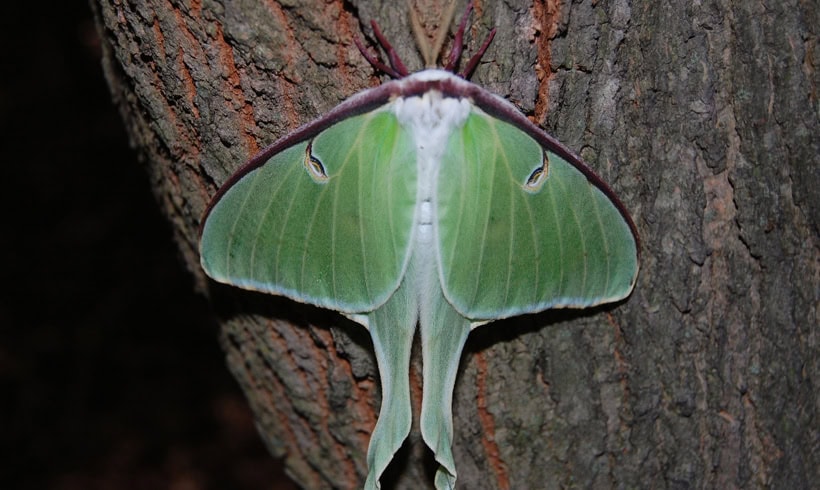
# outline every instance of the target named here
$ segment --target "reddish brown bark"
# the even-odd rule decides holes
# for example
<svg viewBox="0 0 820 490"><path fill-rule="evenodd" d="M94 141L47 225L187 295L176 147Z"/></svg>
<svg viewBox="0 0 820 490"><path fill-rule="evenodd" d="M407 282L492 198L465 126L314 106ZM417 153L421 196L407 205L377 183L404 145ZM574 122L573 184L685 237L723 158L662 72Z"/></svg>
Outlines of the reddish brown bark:
<svg viewBox="0 0 820 490"><path fill-rule="evenodd" d="M612 2L479 3L468 37L471 47L494 25L500 31L473 80L508 98L584 158L611 184L633 214L643 240L642 268L635 294L621 305L585 312L543 313L481 327L469 339L455 393L455 454L463 488L609 487L806 488L818 478L818 305L820 294L818 160L820 153L818 7L810 2ZM290 474L305 488L352 488L364 481L366 446L378 406L378 380L366 331L336 315L294 303L207 284L197 266L197 221L217 186L256 150L377 80L350 41L366 21L377 18L411 69L420 65L403 11L366 2L164 2L141 0L97 4L110 86L137 148L150 166L158 198L175 227L180 247L203 290L209 290L223 321L223 342L231 369L244 388L272 454L285 457ZM396 488L413 488L432 477L416 434L389 474Z"/></svg>

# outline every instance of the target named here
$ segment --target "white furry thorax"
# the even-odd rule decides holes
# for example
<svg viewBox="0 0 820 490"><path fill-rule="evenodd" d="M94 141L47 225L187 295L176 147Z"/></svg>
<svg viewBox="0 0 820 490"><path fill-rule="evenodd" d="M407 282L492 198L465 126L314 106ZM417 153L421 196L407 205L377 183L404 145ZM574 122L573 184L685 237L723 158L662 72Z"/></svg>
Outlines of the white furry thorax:
<svg viewBox="0 0 820 490"><path fill-rule="evenodd" d="M436 170L427 165L434 165L440 162L448 139L452 132L463 125L470 113L472 106L471 102L464 98L445 97L438 90L430 90L418 96L400 97L393 101L392 109L400 125L410 131L418 151L420 178L428 172ZM433 81L456 77L450 72L432 69L413 74L402 80L411 83L415 81Z"/></svg>
<svg viewBox="0 0 820 490"><path fill-rule="evenodd" d="M432 89L420 95L405 97L399 97L392 102L392 110L396 116L400 125L409 131L416 146L418 173L418 206L416 222L419 227L419 239L423 244L431 239L433 217L436 180L448 140L451 134L465 123L473 107L471 101L465 98L445 97L441 92ZM452 73L441 70L426 70L409 76L401 81L436 81L456 77Z"/></svg>
<svg viewBox="0 0 820 490"><path fill-rule="evenodd" d="M469 114L472 105L469 100L462 98L444 97L439 91L431 90L419 96L400 97L393 101L393 110L400 124L411 131L418 142L435 141L442 137L446 140L452 130L461 126ZM457 78L451 73L443 70L431 69L412 74L400 81L410 83L417 81L434 81Z"/></svg>

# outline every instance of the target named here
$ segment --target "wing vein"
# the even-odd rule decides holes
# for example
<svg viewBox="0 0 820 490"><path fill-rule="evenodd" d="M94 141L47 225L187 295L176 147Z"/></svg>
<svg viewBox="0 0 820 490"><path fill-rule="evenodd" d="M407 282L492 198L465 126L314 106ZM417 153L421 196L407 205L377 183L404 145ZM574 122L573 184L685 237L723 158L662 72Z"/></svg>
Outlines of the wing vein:
<svg viewBox="0 0 820 490"><path fill-rule="evenodd" d="M356 144L351 146L351 154L354 152L353 148L358 148L358 157L356 163L358 164L357 187L357 192L358 200L357 204L358 212L358 220L359 244L361 248L362 273L364 286L367 298L372 298L371 287L369 282L367 249L366 240L364 213L364 198L363 194L365 186L363 180L365 173L362 168L364 155L360 144L362 135L369 126L372 121L369 117L361 126L356 136ZM375 179L376 172L371 170L371 174Z"/></svg>
<svg viewBox="0 0 820 490"><path fill-rule="evenodd" d="M599 203L595 198L596 189L591 185L589 186L590 192L590 196L595 204L594 208L597 220L598 226L600 230L605 259L606 261L606 283L601 296L608 294L610 287L611 261L611 256L609 242L608 238L601 215L601 212Z"/></svg>
<svg viewBox="0 0 820 490"><path fill-rule="evenodd" d="M262 237L262 231L271 214L271 211L284 181L288 178L293 171L294 166L298 171L302 169L291 164L282 179L278 181L273 189L269 193L270 198L257 224L256 230L254 234L254 242L251 250L251 254L249 264L249 270L252 274L255 269L256 255L259 248L259 243ZM298 194L298 188L293 192L285 217L289 214L292 204ZM278 253L281 247L276 247L277 253L277 258L274 264L275 270L272 278L276 278L278 274ZM261 173L265 167L263 166L257 171ZM283 165L291 162L282 162ZM266 166L270 161L265 163Z"/></svg>
<svg viewBox="0 0 820 490"><path fill-rule="evenodd" d="M475 307L478 294L481 276L484 263L484 258L487 247L487 238L489 230L491 212L495 198L494 188L495 186L495 179L491 178L489 181L489 189L486 190L487 198L485 209L484 222L483 230L481 236L478 261L477 261L475 274L476 279L471 302L470 303L471 308ZM497 145L493 145L494 154L487 161L492 163L491 173L494 174L496 169L497 152L498 150ZM480 184L480 179L476 179L476 187L474 190L474 195L482 195L482 190ZM479 171L483 170L483 166L479 166Z"/></svg>
<svg viewBox="0 0 820 490"><path fill-rule="evenodd" d="M234 219L226 246L225 263L225 274L226 278L230 278L231 258L233 255L231 251L233 247L233 243L236 236L236 229L239 222L239 218L242 214L249 200L252 193L248 192L243 200L239 210L236 214ZM251 188L255 188L259 179L259 174L257 173L254 177L253 181L251 184Z"/></svg>
<svg viewBox="0 0 820 490"><path fill-rule="evenodd" d="M498 128L494 121L491 125L493 132L495 147L499 149L499 157L502 161L507 172L510 185L509 215L508 226L508 244L505 288L504 295L503 307L507 309L509 302L509 298L511 287L515 246L515 228L516 222L515 218L516 192L516 180L511 167L511 163L507 152L498 133Z"/></svg>
<svg viewBox="0 0 820 490"><path fill-rule="evenodd" d="M564 240L559 212L558 204L552 186L560 186L556 181L550 184L549 196L552 206L551 206L557 238L559 264L558 269L558 291L556 292L556 296L561 298L565 295L564 270ZM554 180L557 181L558 177Z"/></svg>

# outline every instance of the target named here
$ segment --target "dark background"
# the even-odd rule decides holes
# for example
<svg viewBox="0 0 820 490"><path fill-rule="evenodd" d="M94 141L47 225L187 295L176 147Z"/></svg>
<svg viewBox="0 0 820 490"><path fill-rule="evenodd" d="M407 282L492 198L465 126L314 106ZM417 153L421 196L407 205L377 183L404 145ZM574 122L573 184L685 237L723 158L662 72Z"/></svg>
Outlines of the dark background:
<svg viewBox="0 0 820 490"><path fill-rule="evenodd" d="M227 370L207 300L194 293L191 278L181 264L170 231L151 194L147 174L128 145L121 119L112 105L99 62L100 48L89 5L81 1L65 2L8 2L3 8L0 72L0 128L3 140L0 249L3 291L0 300L0 487L16 489L236 489L287 488L279 463L270 457L258 437L243 396Z"/></svg>

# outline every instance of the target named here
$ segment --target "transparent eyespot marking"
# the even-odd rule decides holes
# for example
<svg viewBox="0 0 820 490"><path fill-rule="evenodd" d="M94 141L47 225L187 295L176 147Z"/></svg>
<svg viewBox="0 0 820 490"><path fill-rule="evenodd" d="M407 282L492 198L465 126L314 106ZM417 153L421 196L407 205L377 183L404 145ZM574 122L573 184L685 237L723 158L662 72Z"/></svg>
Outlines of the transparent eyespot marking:
<svg viewBox="0 0 820 490"><path fill-rule="evenodd" d="M535 168L528 178L523 186L524 189L529 192L534 193L539 191L548 177L549 171L549 158L547 152L544 150L542 163L539 167Z"/></svg>
<svg viewBox="0 0 820 490"><path fill-rule="evenodd" d="M325 170L324 166L320 160L313 155L312 150L312 140L307 146L305 152L304 166L313 180L318 183L324 183L328 181L328 177Z"/></svg>

